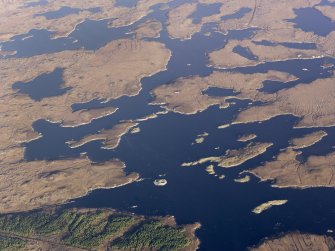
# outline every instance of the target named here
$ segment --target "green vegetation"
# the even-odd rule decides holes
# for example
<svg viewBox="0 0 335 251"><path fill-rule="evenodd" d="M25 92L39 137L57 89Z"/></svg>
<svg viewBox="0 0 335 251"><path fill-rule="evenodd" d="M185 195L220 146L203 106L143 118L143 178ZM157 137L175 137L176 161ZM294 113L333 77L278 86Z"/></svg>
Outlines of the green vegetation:
<svg viewBox="0 0 335 251"><path fill-rule="evenodd" d="M26 241L18 238L10 237L2 237L1 235L0 240L0 250L3 251L14 251L20 249L24 247L26 243Z"/></svg>
<svg viewBox="0 0 335 251"><path fill-rule="evenodd" d="M0 230L5 232L18 234L26 236L29 236L37 232L38 232L39 228L48 223L51 219L51 215L49 214L36 213L28 214L24 213L26 214L15 214L1 215L0 218Z"/></svg>
<svg viewBox="0 0 335 251"><path fill-rule="evenodd" d="M125 234L125 236L116 240L112 243L112 247L120 249L133 250L140 250L144 248L154 249L159 251L172 250L178 250L184 248L190 243L182 228L167 226L158 221L152 221L143 224L134 230Z"/></svg>
<svg viewBox="0 0 335 251"><path fill-rule="evenodd" d="M0 237L0 250L15 250L20 248L26 244L25 239L21 240L20 237L31 237L46 241L51 239L64 245L93 249L107 245L111 245L112 248L131 250L148 249L164 251L165 250L177 250L185 248L191 242L183 228L164 224L158 220L148 219L144 219L138 216L127 214L116 213L110 210L63 209L59 210L54 209L52 210L40 210L32 212L0 215L0 230L6 237Z"/></svg>
<svg viewBox="0 0 335 251"><path fill-rule="evenodd" d="M101 212L90 215L82 215L74 220L71 224L68 229L69 234L64 238L64 242L71 245L90 248L99 246L106 240L117 234L123 230L127 229L135 223L135 217L123 216L111 216L106 218L106 214Z"/></svg>
<svg viewBox="0 0 335 251"><path fill-rule="evenodd" d="M69 210L56 213L40 211L29 213L4 215L0 216L0 231L27 236L35 235L46 236L51 235L58 236L63 243L75 246L89 248L98 247L107 239L111 238L118 233L127 229L136 222L136 218L131 216L117 215L111 215L111 213L107 211L96 211L84 212Z"/></svg>
<svg viewBox="0 0 335 251"><path fill-rule="evenodd" d="M44 220L46 221L42 224L37 226L36 231L37 234L44 235L51 235L60 234L67 230L70 224L78 217L79 217L80 213L72 211L64 211L58 214L48 214L46 215L42 212L38 218L46 219Z"/></svg>

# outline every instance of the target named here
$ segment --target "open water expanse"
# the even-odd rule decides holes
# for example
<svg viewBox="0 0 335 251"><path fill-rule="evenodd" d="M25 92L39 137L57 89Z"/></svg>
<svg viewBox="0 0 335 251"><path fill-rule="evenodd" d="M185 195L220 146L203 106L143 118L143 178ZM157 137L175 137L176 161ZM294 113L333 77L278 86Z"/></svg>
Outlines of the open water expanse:
<svg viewBox="0 0 335 251"><path fill-rule="evenodd" d="M144 180L118 188L97 190L82 198L77 199L66 206L73 207L108 207L148 215L174 215L178 223L183 224L198 222L202 225L197 234L201 241L200 250L243 250L260 242L263 238L297 230L312 233L326 234L328 229L335 229L335 190L326 188L301 189L282 189L272 188L269 182L261 182L252 175L249 183L237 183L233 180L238 178L241 171L259 166L265 161L269 161L288 145L289 140L320 129L293 129L298 119L292 116L280 116L261 123L239 124L223 129L217 129L219 125L230 123L241 109L254 105L250 101L230 100L231 106L223 110L215 105L203 112L193 115L185 115L170 113L140 123L141 133L124 135L119 146L113 150L103 149L100 141L91 142L79 148L70 149L66 143L70 140L77 140L88 134L93 134L102 129L111 128L119 122L125 120L133 120L163 110L158 106L148 105L152 101L151 90L159 85L171 83L178 78L196 75L206 76L214 70L208 66L207 53L222 48L229 39L242 39L253 35L254 30L231 31L227 34L215 32L215 24L207 24L200 33L195 34L192 39L183 41L170 38L164 27L159 38L153 39L163 43L172 51L172 57L166 70L141 80L143 88L138 96L122 97L113 101L94 100L88 103L73 105L74 110L111 106L119 108L117 112L109 116L95 120L90 124L72 128L65 128L60 125L41 120L34 124L34 129L44 136L26 144L26 160L43 159L51 160L78 156L84 152L94 161L99 162L117 158L125 162L127 172L138 172ZM84 48L90 50L98 49L113 40L132 36L129 32L139 24L150 19L157 19L166 24L166 11L160 9L160 5L155 5L151 13L131 26L116 28L108 27L109 20L92 21L88 20L78 25L69 37L53 39L52 33L46 30L33 30L26 34L14 37L12 41L2 44L3 50L16 50L17 54L11 57L25 57L47 53ZM261 64L257 66L232 69L242 73L254 73L276 70L294 74L298 79L288 84L267 81L262 91L270 93L302 83L307 84L316 79L330 76L331 70L320 66L326 63L335 63L332 58L306 59L299 59ZM253 133L257 135L256 142L270 142L274 144L266 153L251 160L238 167L227 169L215 167L217 175L225 174L226 178L222 180L215 176L207 173L204 166L182 167L182 163L197 160L204 157L223 155L227 149L238 149L249 143L236 141L240 136ZM57 69L52 73L42 75L27 85L18 82L12 86L20 92L29 94L35 100L62 94L68 90L62 86L62 69ZM319 31L321 35L326 34L335 29L334 25L310 9L297 10L298 18L292 21L299 27L309 31L315 28L312 21L306 17L315 17L317 22L326 24ZM323 155L333 150L335 134L335 128L323 128L328 134L323 141L303 150L302 157L310 155ZM282 206L272 208L259 215L253 214L252 209L264 202L278 199L287 199L288 203ZM193 18L196 24L202 17L215 13L215 5L208 9L199 7ZM228 96L235 95L233 91L212 88L207 91L210 96ZM197 135L206 132L210 134L202 144L192 144ZM163 187L155 187L152 180L163 177L169 182ZM251 10L245 9L231 17L222 17L222 20L240 17ZM306 49L314 49L313 44L293 44L287 43L287 47L305 46ZM63 9L64 13L49 13L50 17L65 15L77 10ZM249 51L237 47L237 53L253 58ZM172 7L190 0L177 0L169 3ZM129 0L119 4L133 6L137 1ZM50 88L41 88L41 81L46 82ZM262 41L269 46L274 46L271 42Z"/></svg>

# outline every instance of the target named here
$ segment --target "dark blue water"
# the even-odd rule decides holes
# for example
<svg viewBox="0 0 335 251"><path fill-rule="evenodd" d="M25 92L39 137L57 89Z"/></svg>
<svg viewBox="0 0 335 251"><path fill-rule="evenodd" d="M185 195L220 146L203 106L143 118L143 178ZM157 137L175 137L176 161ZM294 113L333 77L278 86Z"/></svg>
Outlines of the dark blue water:
<svg viewBox="0 0 335 251"><path fill-rule="evenodd" d="M221 88L215 87L209 87L209 88L203 91L202 93L209 96L213 97L217 97L234 96L238 94L232 89Z"/></svg>
<svg viewBox="0 0 335 251"><path fill-rule="evenodd" d="M257 45L270 46L274 46L281 45L288 48L299 49L308 50L312 50L317 48L315 43L308 43L304 42L300 43L288 42L277 43L265 40L261 40L263 41L253 41L253 43Z"/></svg>
<svg viewBox="0 0 335 251"><path fill-rule="evenodd" d="M334 196L335 192L331 189L302 190L270 188L269 183L259 183L254 177L249 184L234 184L233 179L238 177L238 173L242 170L257 166L264 161L268 161L282 148L286 147L290 138L300 136L312 129L296 130L291 130L297 120L289 116L282 116L260 124L237 125L223 130L216 129L219 124L229 123L236 111L243 103L225 110L220 110L214 107L198 115L184 116L176 114L165 115L155 120L148 121L141 124L141 133L136 135L128 135L123 138L120 146L114 151L103 151L98 148L99 144L93 143L82 148L94 160L107 160L113 156L117 156L126 161L127 171L139 171L145 180L128 186L115 189L94 191L89 195L76 201L70 206L97 207L111 207L147 215L175 215L178 222L184 224L198 221L202 222L202 228L197 232L202 242L202 250L243 250L247 247L255 244L264 237L292 230L310 231L324 234L327 229L335 226L334 210L335 202L327 196ZM238 168L224 169L216 167L218 175L225 174L227 179L221 180L206 173L204 166L188 167L180 167L181 163L196 160L203 157L223 154L227 150L241 147L247 143L238 142L236 138L246 133L254 133L258 135L258 141L265 142L274 142L274 146L264 155L247 162ZM260 215L252 215L251 210L260 203L273 199L288 199L289 203L284 206L272 209ZM202 131L210 132L204 143L196 146L189 144ZM153 179L157 178L163 173L169 184L165 187L158 188L153 185ZM331 150L331 145L327 145L327 150ZM320 190L324 196L320 197ZM280 138L276 132L280 132ZM139 207L131 209L135 205Z"/></svg>
<svg viewBox="0 0 335 251"><path fill-rule="evenodd" d="M48 20L61 18L66 16L68 15L81 13L79 12L83 11L88 11L92 13L97 13L101 11L101 8L94 8L84 9L74 8L65 6L55 11L51 11L39 14L34 15L37 16L43 16Z"/></svg>
<svg viewBox="0 0 335 251"><path fill-rule="evenodd" d="M297 16L295 19L288 20L295 23L294 27L299 28L306 32L312 32L320 36L326 36L331 32L335 30L335 22L334 22L329 18L325 16L318 10L314 8L303 8L299 9L294 10Z"/></svg>
<svg viewBox="0 0 335 251"><path fill-rule="evenodd" d="M297 77L297 79L290 82L281 84L277 81L266 81L263 88L259 89L262 91L268 93L274 93L280 90L293 87L299 84L308 84L312 82L317 79L330 77L333 74L334 66L327 68L322 67L325 63L329 63L334 64L335 60L332 58L318 58L316 59L298 59L282 61L275 62L271 62L260 64L256 66L235 68L237 71L250 74L256 72L260 72L265 73L272 69L275 70L292 74L292 75ZM309 69L306 71L303 69Z"/></svg>
<svg viewBox="0 0 335 251"><path fill-rule="evenodd" d="M28 82L17 82L13 84L12 88L15 90L19 90L19 94L20 93L28 94L33 100L39 101L44 98L61 95L72 89L68 87L62 87L63 81L63 68L56 68L53 72L49 73L45 73Z"/></svg>
<svg viewBox="0 0 335 251"><path fill-rule="evenodd" d="M158 73L150 77L143 78L141 82L143 87L139 95L131 97L125 96L113 101L102 104L98 101L92 101L88 103L96 107L112 106L120 108L112 115L94 121L90 124L74 128L63 128L58 125L44 121L38 121L34 124L34 128L46 136L36 141L31 142L27 144L26 158L31 160L34 159L44 159L47 155L49 159L55 159L61 156L71 155L72 150L63 142L74 139L77 140L86 135L95 133L104 128L111 128L122 120L137 119L142 117L162 110L161 107L149 105L153 98L150 94L151 90L159 85L169 83L180 77L196 75L205 76L211 73L213 69L206 67L208 60L207 53L220 48L224 46L226 37L219 33L214 33L213 37L206 36L201 33L194 35L194 39L183 41L170 39L166 31L161 34L160 40L165 42L166 47L173 51L173 55L167 66L167 70ZM53 142L53 147L57 148L59 153L54 153L49 149L38 149L48 142ZM234 38L238 38L246 35L241 32L233 32L229 35ZM75 104L72 109L87 108L87 104ZM51 129L43 130L46 126L54 128L55 132L50 134Z"/></svg>
<svg viewBox="0 0 335 251"><path fill-rule="evenodd" d="M37 16L43 16L47 19L49 20L52 19L56 19L64 17L71 14L77 14L82 10L78 8L74 8L65 6L55 11L51 11L39 14L34 15Z"/></svg>
<svg viewBox="0 0 335 251"><path fill-rule="evenodd" d="M5 58L16 57L14 58L27 57L49 53L59 52L65 50L77 50L83 48L87 50L96 50L102 47L111 41L123 38L131 38L131 32L140 23L153 18L160 20L164 23L166 23L167 15L166 17L167 11L163 11L159 10L160 4L151 7L155 11L131 25L127 26L114 28L109 26L112 19L96 20L87 20L77 25L75 30L67 37L53 38L54 33L47 30L39 30L33 29L27 33L12 37L10 41L0 43L3 51L16 51L16 55L9 55ZM174 7L177 3L180 4L190 0L183 0L181 1L173 1L168 4Z"/></svg>
<svg viewBox="0 0 335 251"><path fill-rule="evenodd" d="M10 41L2 43L3 50L12 51L18 51L15 55L7 57L29 57L48 53L59 52L65 50L77 50L83 48L90 50L98 49L108 43L108 42L122 38L128 38L132 35L126 33L129 32L129 27L111 28L108 27L110 20L100 20L96 21L88 20L76 26L78 27L67 37L53 38L54 33L46 30L36 30L34 29L27 33L22 35L14 36Z"/></svg>
<svg viewBox="0 0 335 251"><path fill-rule="evenodd" d="M220 14L220 9L222 5L222 3L213 3L211 4L198 4L197 7L196 11L189 16L189 18L191 18L193 23L196 24L200 23L203 17L211 16L216 14Z"/></svg>
<svg viewBox="0 0 335 251"><path fill-rule="evenodd" d="M289 48L298 49L309 50L313 50L317 48L317 47L315 43L295 43L289 42L286 42L282 43L278 43L281 45Z"/></svg>
<svg viewBox="0 0 335 251"><path fill-rule="evenodd" d="M117 112L109 116L95 120L90 124L67 129L60 125L42 120L35 122L33 128L44 136L26 144L26 160L45 159L49 160L79 156L81 152L86 152L91 160L100 162L116 158L126 162L126 172L138 172L145 180L119 188L108 190L97 190L82 198L76 200L68 207L110 207L147 215L174 215L179 224L199 222L203 225L197 234L201 241L201 250L242 250L257 243L263 238L284 232L297 230L315 233L325 234L328 229L335 229L335 191L331 189L307 189L303 190L271 188L270 183L257 181L253 176L250 183L240 184L233 181L242 170L250 169L270 160L283 148L288 146L289 139L315 131L317 129L292 129L299 120L292 116L280 116L261 123L240 124L219 130L217 126L232 122L239 111L255 104L249 101L229 100L233 102L228 109L219 109L216 105L201 113L187 116L179 114L169 113L152 120L145 121L140 124L141 133L124 135L118 148L111 150L101 149L102 142L94 141L72 150L65 142L79 139L86 135L95 133L104 128L111 128L122 120L134 120L163 109L149 104L153 99L150 93L157 86L171 83L178 78L196 75L207 76L214 70L208 66L208 53L223 47L229 39L242 39L252 36L254 30L240 31L232 31L226 36L215 32L208 36L203 35L214 28L215 24L206 24L200 33L195 34L192 39L183 41L169 38L165 28L162 30L160 38L151 40L163 42L172 52L172 57L167 66L167 70L141 80L143 87L139 95L132 97L125 96L113 101L94 100L86 103L72 105L73 111L95 107L112 106L119 108ZM86 48L94 51L112 40L130 36L126 33L137 25L152 17L166 23L166 11L159 10L159 5L154 8L152 13L132 26L117 28L108 28L109 20L94 21L88 20L84 22L67 38L51 39L51 33L47 31L35 31L29 43L22 39L26 34L17 37L5 45L19 52L17 58L69 49ZM274 142L273 146L264 154L255 158L236 168L226 169L214 167L218 175L225 174L227 179L221 180L206 173L204 166L188 167L181 167L181 163L197 160L202 157L223 155L227 149L237 149L247 145L237 140L241 135L256 133L258 142ZM275 70L290 73L296 76L297 80L287 83L266 82L263 91L273 92L283 88L290 88L300 83L307 84L316 79L330 76L331 69L324 69L320 66L326 63L335 63L331 58L304 60L291 60L261 64L256 66L236 68L232 70L243 73L254 73ZM302 151L302 161L306 156L324 154L332 151L335 128L324 128L329 135L322 141ZM280 207L275 207L259 215L252 214L251 210L262 202L276 199L289 199L288 204ZM153 185L153 179L158 178L163 173L168 181L167 186L158 188ZM197 136L205 131L210 133L203 144L191 144ZM209 88L206 94L220 96L231 94L231 90L213 90ZM61 84L55 76L49 82ZM37 41L48 44L33 47ZM170 6L179 4L184 1L172 1ZM27 90L30 96L37 90Z"/></svg>
<svg viewBox="0 0 335 251"><path fill-rule="evenodd" d="M292 81L288 83L284 83L280 81L272 80L265 80L263 83L263 87L259 89L261 91L267 93L275 93L279 91L280 90L287 88L291 88L291 87L295 85L293 84L297 84L301 83L297 80L298 81Z"/></svg>
<svg viewBox="0 0 335 251"><path fill-rule="evenodd" d="M126 162L128 172L137 171L147 180L116 189L96 191L70 205L78 207L111 207L148 215L175 215L178 222L182 224L198 221L202 222L202 227L198 232L204 250L242 250L246 247L255 244L262 238L285 231L295 230L310 231L317 233L325 233L327 229L334 227L334 203L329 196L334 196L334 191L330 189L312 189L303 191L288 189L274 189L269 187L269 183L259 183L253 178L250 184L234 184L233 179L238 177L238 173L242 170L257 166L264 161L269 161L282 148L286 147L290 138L299 137L314 129L292 129L297 120L290 116L281 116L266 122L232 126L224 130L217 129L218 125L229 123L240 108L245 107L247 102L241 102L224 110L213 107L202 113L190 116L185 116L178 114L168 114L141 124L141 133L134 135L126 135L122 140L120 146L115 150L111 151L100 149L100 142L93 142L78 149L67 151L65 157L78 155L84 151L93 161L104 161L117 157ZM203 157L222 155L227 149L240 148L246 144L236 141L242 135L248 133L254 133L258 135L258 141L276 143L266 154L252 160L237 168L229 169L216 168L217 174L226 174L226 180L221 180L206 173L203 166L189 168L181 167L181 163L196 160ZM45 124L40 126L38 131L42 132L50 146L46 154L58 153L62 147L53 140L61 135L60 128L52 124ZM289 199L289 203L279 208L274 208L258 216L252 214L251 210L260 203L274 199ZM155 187L151 182L161 174L165 174L169 184L162 188ZM203 131L210 132L204 144L192 146L191 143L197 135ZM321 144L330 152L332 141L328 140L330 144ZM320 150L314 147L308 154L314 154ZM329 136L330 140L335 134L334 130ZM42 149L31 145L29 148ZM318 196L321 190L324 197ZM139 206L135 209L130 208L135 205ZM301 210L308 207L307 212ZM280 132L280 138L276 132Z"/></svg>
<svg viewBox="0 0 335 251"><path fill-rule="evenodd" d="M76 26L76 28L68 37L54 38L52 32L45 30L32 30L28 33L12 37L10 41L1 43L3 51L16 51L16 55L8 55L7 58L14 57L29 57L48 53L59 52L65 50L75 50L83 48L87 50L97 50L110 42L122 38L130 38L132 30L142 22L151 19L156 19L160 21L164 24L167 23L167 10L160 10L160 4L152 7L153 12L132 25L114 28L109 26L111 20L88 20ZM214 32L212 37L203 38L198 46L193 40L188 43L194 44L195 48L200 48L202 53L205 49L208 52L219 47L212 44L219 44L222 48L226 42L226 36ZM243 31L231 31L229 35L230 39L243 39L252 36L255 29L251 28ZM160 38L148 39L164 43L169 47L170 42L176 44L182 42L172 40L165 29L163 29ZM170 6L174 7L191 0L176 0L169 3ZM212 30L217 24L211 23L204 26L202 33ZM189 52L193 49L184 45L188 52L189 60L193 60L193 54L199 55L200 53ZM199 37L205 37L201 34L195 34ZM209 48L204 49L204 45Z"/></svg>
<svg viewBox="0 0 335 251"><path fill-rule="evenodd" d="M257 61L258 59L258 57L252 53L252 51L247 47L245 47L238 45L233 48L233 52L245 58L253 61Z"/></svg>
<svg viewBox="0 0 335 251"><path fill-rule="evenodd" d="M76 103L71 106L73 112L80 110L94 109L98 108L102 108L110 106L111 102L107 102L103 100L102 100L95 99L88 102L80 103Z"/></svg>
<svg viewBox="0 0 335 251"><path fill-rule="evenodd" d="M247 14L253 10L251 8L243 7L241 8L236 12L232 14L226 15L222 17L221 18L222 21L233 19L239 19L243 17Z"/></svg>
<svg viewBox="0 0 335 251"><path fill-rule="evenodd" d="M233 182L240 171L260 165L262 162L271 160L281 149L287 146L290 138L301 136L314 130L312 129L292 129L298 119L291 116L281 116L266 122L232 126L222 130L216 129L219 125L229 123L234 117L238 110L247 106L248 101L237 101L237 104L223 110L213 107L200 114L189 116L174 114L163 115L156 119L141 123L141 134L126 135L117 149L110 151L101 149L101 142L92 142L76 149L70 149L64 142L73 138L79 138L90 132L106 126L122 116L133 115L122 102L120 109L121 113L95 121L92 124L75 128L63 128L56 124L40 121L34 125L35 130L43 134L42 138L27 144L26 159L52 159L78 156L84 151L94 161L105 161L115 157L119 158L127 164L127 172L138 172L147 180L116 189L96 191L85 197L77 200L68 206L85 207L110 207L148 215L175 215L179 224L201 221L202 227L197 233L202 243L201 250L243 250L248 246L256 244L264 237L292 230L298 230L324 234L326 230L335 226L334 203L330 198L335 195L333 189L314 189L302 190L270 188L269 183L260 183L254 178L248 184L238 184ZM242 147L246 144L236 141L240 136L249 133L254 133L258 135L257 141L274 143L267 153L247 162L238 168L224 169L216 167L218 175L225 174L227 179L221 180L206 173L203 166L188 168L180 167L181 163L196 160L203 157L223 154L226 150ZM288 199L289 203L256 216L251 213L252 209L259 204L272 199ZM335 132L329 132L328 140L314 146L304 151L309 154L323 153L332 151L332 137L335 137ZM155 187L151 182L161 174L166 174L168 185L162 188ZM196 135L205 131L210 133L204 144L190 145ZM278 62L261 67L254 67L246 71L258 71L282 67ZM299 75L299 63L292 71ZM165 76L160 74L152 77L155 82L159 80L158 76ZM147 90L138 97L145 97ZM129 98L129 104L135 98ZM144 103L141 108L146 109ZM134 204L139 207L133 209ZM301 60L305 64L309 62ZM314 62L318 65L322 62ZM323 197L319 196L322 191ZM48 148L43 147L47 144Z"/></svg>
<svg viewBox="0 0 335 251"><path fill-rule="evenodd" d="M320 4L318 5L325 6L335 6L335 2L332 2L328 0L322 0Z"/></svg>

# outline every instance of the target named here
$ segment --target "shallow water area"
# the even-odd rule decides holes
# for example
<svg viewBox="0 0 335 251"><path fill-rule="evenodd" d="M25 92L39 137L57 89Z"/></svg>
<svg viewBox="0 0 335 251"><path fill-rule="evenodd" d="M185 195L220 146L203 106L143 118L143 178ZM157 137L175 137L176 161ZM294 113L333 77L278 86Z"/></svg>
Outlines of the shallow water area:
<svg viewBox="0 0 335 251"><path fill-rule="evenodd" d="M116 6L119 6L131 8L136 6L138 0L116 0Z"/></svg>
<svg viewBox="0 0 335 251"><path fill-rule="evenodd" d="M248 13L252 11L252 9L245 7L243 7L236 12L232 14L226 15L222 17L221 18L222 22L223 21L231 19L237 19L241 18L247 14Z"/></svg>
<svg viewBox="0 0 335 251"><path fill-rule="evenodd" d="M20 93L28 94L33 100L38 101L42 100L44 98L61 95L72 89L68 87L61 87L63 83L63 69L57 68L52 72L43 74L39 76L33 80L27 83L20 82L14 83L12 87Z"/></svg>
<svg viewBox="0 0 335 251"><path fill-rule="evenodd" d="M220 3L214 3L210 4L199 4L197 5L197 9L193 14L188 17L191 18L193 23L196 24L200 23L202 18L205 17L214 15L220 13L220 7L223 5Z"/></svg>
<svg viewBox="0 0 335 251"><path fill-rule="evenodd" d="M245 58L250 60L257 61L258 59L258 57L253 54L249 48L241 46L237 45L239 46L237 46L233 48L233 52Z"/></svg>
<svg viewBox="0 0 335 251"><path fill-rule="evenodd" d="M211 87L202 92L204 94L213 97L217 97L234 96L238 94L232 89L219 88L215 87Z"/></svg>
<svg viewBox="0 0 335 251"><path fill-rule="evenodd" d="M297 15L296 19L289 20L295 23L295 27L302 29L303 31L316 33L315 34L317 35L324 36L326 36L331 32L335 30L335 22L334 22L329 18L325 16L318 10L314 8L304 8L300 9L296 9L295 12Z"/></svg>
<svg viewBox="0 0 335 251"><path fill-rule="evenodd" d="M59 9L55 11L51 11L35 15L36 16L43 16L47 19L49 20L52 19L56 19L64 17L68 15L81 13L79 12L83 11L87 11L91 13L97 13L101 11L101 8L97 7L96 8L82 9L64 6Z"/></svg>

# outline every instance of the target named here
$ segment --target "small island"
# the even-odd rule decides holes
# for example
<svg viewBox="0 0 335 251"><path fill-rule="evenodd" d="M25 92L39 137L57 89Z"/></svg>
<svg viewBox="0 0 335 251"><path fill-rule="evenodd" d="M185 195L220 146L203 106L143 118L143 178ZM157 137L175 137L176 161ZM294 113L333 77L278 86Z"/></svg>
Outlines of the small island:
<svg viewBox="0 0 335 251"><path fill-rule="evenodd" d="M246 142L254 139L258 137L257 136L256 134L247 134L249 135L244 135L239 138L238 141L241 142Z"/></svg>
<svg viewBox="0 0 335 251"><path fill-rule="evenodd" d="M241 178L235 179L234 180L235 182L240 183L246 183L250 181L250 177L251 176L247 175Z"/></svg>
<svg viewBox="0 0 335 251"><path fill-rule="evenodd" d="M267 149L273 145L272 143L251 143L245 147L235 150L229 150L227 151L225 156L221 157L221 160L218 165L226 168L238 166L244 163L249 160L254 158L266 152Z"/></svg>
<svg viewBox="0 0 335 251"><path fill-rule="evenodd" d="M196 136L198 137L196 138L194 143L191 144L200 144L204 142L205 138L209 136L210 135L206 132L203 133Z"/></svg>
<svg viewBox="0 0 335 251"><path fill-rule="evenodd" d="M215 175L215 173L214 166L212 165L210 165L206 167L206 172L211 175Z"/></svg>
<svg viewBox="0 0 335 251"><path fill-rule="evenodd" d="M131 129L130 133L133 134L135 134L141 132L141 131L140 127L133 127L135 128Z"/></svg>
<svg viewBox="0 0 335 251"><path fill-rule="evenodd" d="M158 179L154 180L154 185L157 186L163 186L167 185L167 180L165 179Z"/></svg>
<svg viewBox="0 0 335 251"><path fill-rule="evenodd" d="M258 214L262 213L264 211L269 209L274 206L280 206L285 204L289 201L287 200L274 200L270 201L263 203L252 210L253 213Z"/></svg>
<svg viewBox="0 0 335 251"><path fill-rule="evenodd" d="M227 150L225 155L216 157L214 156L207 157L199 159L198 161L184 163L181 165L185 167L190 166L194 166L203 164L209 162L213 163L214 162L218 163L218 166L226 168L235 167L240 165L251 159L252 159L266 152L267 149L273 145L273 143L250 143L250 144L242 148L233 150Z"/></svg>

